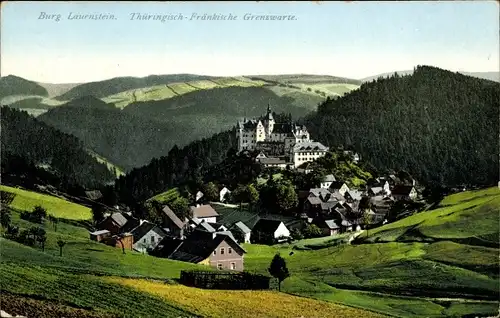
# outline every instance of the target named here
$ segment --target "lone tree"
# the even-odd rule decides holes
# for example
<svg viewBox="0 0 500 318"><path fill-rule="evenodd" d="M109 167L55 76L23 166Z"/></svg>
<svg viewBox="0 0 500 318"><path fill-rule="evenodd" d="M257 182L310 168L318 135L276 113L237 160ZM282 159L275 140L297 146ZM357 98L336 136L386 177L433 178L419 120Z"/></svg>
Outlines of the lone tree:
<svg viewBox="0 0 500 318"><path fill-rule="evenodd" d="M64 241L60 239L57 242L58 247L59 245L59 249L60 253L59 256L62 257L62 251L65 244L66 246L66 241Z"/></svg>
<svg viewBox="0 0 500 318"><path fill-rule="evenodd" d="M0 213L0 222L2 227L6 229L10 226L11 222L11 217L8 211L3 209L2 209Z"/></svg>
<svg viewBox="0 0 500 318"><path fill-rule="evenodd" d="M280 292L281 290L281 282L283 281L290 276L286 263L285 259L281 257L279 253L277 253L272 260L269 268L268 269L269 273L274 277L278 279L278 286Z"/></svg>
<svg viewBox="0 0 500 318"><path fill-rule="evenodd" d="M92 213L94 224L96 225L104 219L104 207L101 205L97 203L96 203L92 205Z"/></svg>
<svg viewBox="0 0 500 318"><path fill-rule="evenodd" d="M35 206L31 214L33 218L32 220L37 223L43 223L44 219L47 217L47 213L46 209L41 206L37 205L39 206Z"/></svg>

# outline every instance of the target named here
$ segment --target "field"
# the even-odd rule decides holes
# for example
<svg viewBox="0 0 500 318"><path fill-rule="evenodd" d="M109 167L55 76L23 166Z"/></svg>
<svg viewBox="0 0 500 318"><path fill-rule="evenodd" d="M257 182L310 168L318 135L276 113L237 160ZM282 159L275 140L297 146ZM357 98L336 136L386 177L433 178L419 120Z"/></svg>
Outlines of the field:
<svg viewBox="0 0 500 318"><path fill-rule="evenodd" d="M408 241L421 241L432 242L442 240L451 240L476 245L481 245L498 248L500 216L498 213L500 205L500 191L497 187L481 191L460 193L448 196L441 203L438 209L422 212L401 220L370 231L366 241L373 242Z"/></svg>
<svg viewBox="0 0 500 318"><path fill-rule="evenodd" d="M108 278L107 281L120 284L161 297L168 301L177 303L195 313L204 317L230 318L235 317L302 317L316 317L320 318L327 317L384 317L380 315L327 302L298 297L272 291L239 291L207 290L191 288L176 284L167 284L143 280Z"/></svg>
<svg viewBox="0 0 500 318"><path fill-rule="evenodd" d="M166 85L161 85L138 89L124 91L101 99L107 103L114 103L119 108L123 108L134 102L157 101L167 99L199 90L211 89L219 87L239 86L243 87L260 86L264 85L264 81L253 81L248 79L228 77L230 78L222 78L214 80L201 80L185 82L174 83Z"/></svg>
<svg viewBox="0 0 500 318"><path fill-rule="evenodd" d="M234 316L247 317L250 311L253 317L376 317L376 313L400 317L457 317L494 316L498 311L498 281L499 277L498 248L467 244L452 240L371 242L372 235L354 245L339 245L334 242L346 237L312 239L272 246L245 244L245 270L265 274L270 261L277 251L286 259L291 276L282 283L282 294L275 291L210 291L182 286L175 282L182 269L207 268L197 265L157 258L129 251L125 254L119 249L106 246L89 240L87 228L60 221L56 231L51 224L44 224L48 237L44 253L39 247L32 248L1 238L0 261L2 299L15 299L4 308L22 315L23 304L30 303L33 311L49 308L67 313L79 313L85 317L186 317L190 316L225 317L227 311ZM475 210L497 203L495 190L489 189L472 194L466 193L445 198L440 208L427 212L439 214L441 209L476 202ZM236 219L238 213L249 213L236 208L216 206L219 213ZM18 211L12 211L12 222L23 229L34 225L21 219ZM448 229L460 224L465 212L456 210L456 218L447 218ZM370 231L373 235L404 226L395 223ZM177 188L155 197L163 202L177 196ZM58 238L68 242L63 249L63 257L59 257ZM61 214L66 205L54 205L54 212ZM482 219L498 213L498 207L483 215ZM17 189L2 187L3 191L15 191L28 196ZM45 199L40 202L61 200L56 198ZM414 221L409 220L405 225L411 227ZM434 217L430 213L426 219Z"/></svg>
<svg viewBox="0 0 500 318"><path fill-rule="evenodd" d="M89 208L67 201L63 199L47 195L6 186L0 184L0 190L8 192L15 193L16 195L11 205L14 209L30 211L37 205L44 207L50 215L61 218L76 220L86 220L91 218L91 212Z"/></svg>

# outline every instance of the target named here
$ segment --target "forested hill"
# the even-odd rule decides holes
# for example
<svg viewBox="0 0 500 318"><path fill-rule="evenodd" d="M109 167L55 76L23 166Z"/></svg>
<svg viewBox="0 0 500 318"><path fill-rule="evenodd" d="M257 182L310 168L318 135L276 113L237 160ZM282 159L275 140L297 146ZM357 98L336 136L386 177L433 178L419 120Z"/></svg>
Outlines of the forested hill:
<svg viewBox="0 0 500 318"><path fill-rule="evenodd" d="M11 95L32 95L47 96L48 94L47 90L43 87L36 83L17 76L9 75L10 76L0 77L0 98Z"/></svg>
<svg viewBox="0 0 500 318"><path fill-rule="evenodd" d="M27 113L6 107L1 107L1 151L3 180L6 174L24 171L15 171L15 164L19 165L21 159L24 163L33 164L46 170L67 182L87 187L94 187L114 180L114 173L110 172L106 165L98 163L94 158L85 151L80 140L73 136L64 133L28 115Z"/></svg>
<svg viewBox="0 0 500 318"><path fill-rule="evenodd" d="M479 79L427 66L418 66L412 75L401 77L397 75L363 84L360 88L336 100L328 100L318 107L318 111L308 116L304 121L314 138L329 146L350 145L380 170L389 169L406 170L419 180L425 182L436 181L447 185L466 184L484 185L498 182L498 139L500 88L498 83Z"/></svg>
<svg viewBox="0 0 500 318"><path fill-rule="evenodd" d="M191 181L195 181L203 178L210 168L226 159L228 155L231 155L231 150L237 147L236 132L232 129L191 143L183 148L179 148L175 146L169 151L167 156L153 159L148 165L140 168L135 168L126 175L119 178L116 182L116 189L119 196L123 202L133 205L135 203L146 200L156 194L166 191L168 188Z"/></svg>

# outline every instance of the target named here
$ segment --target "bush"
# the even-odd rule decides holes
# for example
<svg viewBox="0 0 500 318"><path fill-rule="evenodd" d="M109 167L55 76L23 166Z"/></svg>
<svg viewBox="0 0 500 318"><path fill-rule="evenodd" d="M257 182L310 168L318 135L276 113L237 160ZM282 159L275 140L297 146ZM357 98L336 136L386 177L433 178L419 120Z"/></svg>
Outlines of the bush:
<svg viewBox="0 0 500 318"><path fill-rule="evenodd" d="M322 232L320 228L317 226L313 224L309 224L306 228L303 233L305 238L313 238L320 237L322 236Z"/></svg>
<svg viewBox="0 0 500 318"><path fill-rule="evenodd" d="M304 239L304 235L303 234L299 229L295 228L293 229L292 229L290 233L292 238L295 240L300 240Z"/></svg>

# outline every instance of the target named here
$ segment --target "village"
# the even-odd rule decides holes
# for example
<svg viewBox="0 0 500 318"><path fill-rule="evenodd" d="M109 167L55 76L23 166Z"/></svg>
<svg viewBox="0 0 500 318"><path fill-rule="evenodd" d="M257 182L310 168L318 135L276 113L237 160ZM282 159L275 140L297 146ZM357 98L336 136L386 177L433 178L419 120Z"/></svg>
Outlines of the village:
<svg viewBox="0 0 500 318"><path fill-rule="evenodd" d="M374 178L364 185L356 187L332 174L326 174L314 188L295 190L298 199L293 217L267 213L258 215L250 222L234 217L229 221L216 211L232 206L238 216L238 202L232 194L235 190L222 185L217 186L218 200L209 200L201 189L191 196L188 216L179 217L168 204L163 204L159 212L160 220L155 222L134 217L131 212L117 210L108 213L102 221L95 225L95 231L90 232L90 239L125 250L132 250L158 257L199 264L204 264L220 270L243 271L245 250L242 244L272 244L289 243L304 237L304 232L309 237L333 237L347 233L355 234L388 223L391 207L397 202L415 202L419 196L414 178L402 180L393 174ZM268 170L292 169L301 174L314 173L307 165L324 155L330 150L318 142L311 141L306 127L293 125L289 123L275 123L269 107L264 118L240 121L237 130L239 152L255 153L254 160ZM359 162L359 155L351 151L341 150L355 162ZM89 196L98 201L102 194L89 191Z"/></svg>

